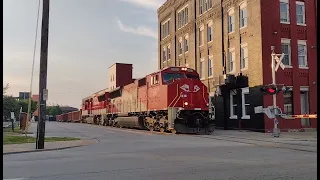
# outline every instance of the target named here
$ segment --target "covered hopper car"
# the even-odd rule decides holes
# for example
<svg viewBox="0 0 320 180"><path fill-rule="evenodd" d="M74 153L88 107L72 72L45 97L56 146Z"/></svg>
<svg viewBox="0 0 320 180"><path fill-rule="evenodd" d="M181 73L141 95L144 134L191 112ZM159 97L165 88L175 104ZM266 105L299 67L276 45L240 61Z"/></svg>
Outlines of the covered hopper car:
<svg viewBox="0 0 320 180"><path fill-rule="evenodd" d="M81 116L82 121L87 122L91 121L95 124L100 124L110 126L131 128L146 129L152 131L156 130L162 132L168 131L174 133L210 133L214 131L214 121L210 118L209 111L209 96L207 87L200 81L198 73L192 69L184 67L170 67L148 75L143 78L135 80L131 83L117 87L111 90L106 89L96 93L89 97L83 99L82 104L82 112Z"/></svg>

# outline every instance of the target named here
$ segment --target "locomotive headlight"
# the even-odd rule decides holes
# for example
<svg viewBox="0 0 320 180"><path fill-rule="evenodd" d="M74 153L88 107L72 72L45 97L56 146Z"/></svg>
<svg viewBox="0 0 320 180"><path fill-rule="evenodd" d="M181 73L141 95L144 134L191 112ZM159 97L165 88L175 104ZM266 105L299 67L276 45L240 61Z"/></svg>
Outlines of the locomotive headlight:
<svg viewBox="0 0 320 180"><path fill-rule="evenodd" d="M188 104L188 102L184 102L184 105L187 106Z"/></svg>

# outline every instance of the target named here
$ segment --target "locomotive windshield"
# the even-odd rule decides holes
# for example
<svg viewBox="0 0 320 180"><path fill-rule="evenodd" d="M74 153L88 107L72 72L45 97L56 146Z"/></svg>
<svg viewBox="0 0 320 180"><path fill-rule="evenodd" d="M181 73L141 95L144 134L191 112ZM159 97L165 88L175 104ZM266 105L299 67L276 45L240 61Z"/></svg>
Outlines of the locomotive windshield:
<svg viewBox="0 0 320 180"><path fill-rule="evenodd" d="M168 82L175 79L182 78L188 78L195 79L199 79L199 77L197 75L193 74L176 73L175 73L163 73L163 80L164 82Z"/></svg>

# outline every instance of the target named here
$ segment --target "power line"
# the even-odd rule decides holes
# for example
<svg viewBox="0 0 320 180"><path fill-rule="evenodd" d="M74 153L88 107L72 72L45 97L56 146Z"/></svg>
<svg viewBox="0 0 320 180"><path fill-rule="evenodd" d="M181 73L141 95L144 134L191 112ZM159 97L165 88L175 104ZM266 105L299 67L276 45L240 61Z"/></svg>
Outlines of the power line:
<svg viewBox="0 0 320 180"><path fill-rule="evenodd" d="M37 14L36 27L35 37L34 44L33 55L32 70L31 74L30 91L28 106L28 109L26 125L26 131L27 133L28 126L28 122L30 118L31 104L32 96L32 92L33 76L34 71L35 55L37 45L38 29L39 22L40 6L40 0L38 0Z"/></svg>

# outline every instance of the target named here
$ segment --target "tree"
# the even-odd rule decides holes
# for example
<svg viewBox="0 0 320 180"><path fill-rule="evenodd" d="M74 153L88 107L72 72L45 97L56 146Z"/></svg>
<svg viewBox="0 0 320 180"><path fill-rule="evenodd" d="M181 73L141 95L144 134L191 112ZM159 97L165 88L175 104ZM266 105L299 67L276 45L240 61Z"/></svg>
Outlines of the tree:
<svg viewBox="0 0 320 180"><path fill-rule="evenodd" d="M5 95L7 90L9 89L9 84L5 85L7 86L3 86L3 95Z"/></svg>
<svg viewBox="0 0 320 180"><path fill-rule="evenodd" d="M11 115L11 112L14 112L16 117L18 117L20 109L18 102L14 97L10 96L8 96L4 95L3 98L3 115L5 119L10 119Z"/></svg>
<svg viewBox="0 0 320 180"><path fill-rule="evenodd" d="M18 100L19 107L22 107L22 111L24 112L28 112L28 106L29 100L20 100L19 102ZM32 100L31 101L31 107L30 112L33 113L37 108L37 102L36 102Z"/></svg>
<svg viewBox="0 0 320 180"><path fill-rule="evenodd" d="M54 106L47 106L46 111L47 109L47 115L51 115L55 117L57 115L62 114L62 110L60 106L58 105Z"/></svg>

